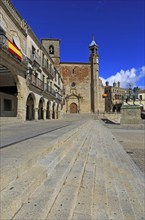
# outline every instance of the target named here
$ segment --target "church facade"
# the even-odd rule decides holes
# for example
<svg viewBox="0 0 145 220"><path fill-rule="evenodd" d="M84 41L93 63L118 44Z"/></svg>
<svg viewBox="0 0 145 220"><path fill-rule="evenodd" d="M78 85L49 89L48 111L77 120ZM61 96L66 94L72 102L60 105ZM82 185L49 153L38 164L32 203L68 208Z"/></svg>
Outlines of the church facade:
<svg viewBox="0 0 145 220"><path fill-rule="evenodd" d="M103 97L104 91L104 87L101 80L99 78L99 63L98 46L93 39L89 47L90 53L89 62L60 62L60 41L57 39L43 39L42 43L48 51L51 47L53 49L49 51L50 55L58 69L63 79L64 87L64 100L63 113L93 113L104 112L105 108L105 98ZM52 55L50 52L52 51Z"/></svg>

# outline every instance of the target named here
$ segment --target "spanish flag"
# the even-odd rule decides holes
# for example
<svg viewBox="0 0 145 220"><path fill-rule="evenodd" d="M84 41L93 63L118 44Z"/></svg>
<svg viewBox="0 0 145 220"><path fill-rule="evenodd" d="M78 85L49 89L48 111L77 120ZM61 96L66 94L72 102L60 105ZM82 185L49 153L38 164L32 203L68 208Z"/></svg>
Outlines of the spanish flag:
<svg viewBox="0 0 145 220"><path fill-rule="evenodd" d="M22 54L20 50L9 40L8 41L8 51L13 54L21 61L22 61Z"/></svg>

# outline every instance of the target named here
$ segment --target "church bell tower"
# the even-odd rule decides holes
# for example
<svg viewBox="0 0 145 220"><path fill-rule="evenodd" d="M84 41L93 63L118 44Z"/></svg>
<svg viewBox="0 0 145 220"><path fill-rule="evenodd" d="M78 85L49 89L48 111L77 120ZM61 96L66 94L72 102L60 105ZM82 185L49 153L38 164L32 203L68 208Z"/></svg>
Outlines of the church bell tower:
<svg viewBox="0 0 145 220"><path fill-rule="evenodd" d="M60 66L60 41L61 40L52 38L48 38L46 39L42 39L41 41L43 45L54 62L57 68L58 67Z"/></svg>
<svg viewBox="0 0 145 220"><path fill-rule="evenodd" d="M91 108L91 112L93 113L98 112L98 100L99 102L98 98L98 94L99 96L98 91L99 81L98 77L99 65L98 46L95 41L94 38L93 39L90 45L89 44L90 55L89 60L90 58L90 74L91 72L90 79L90 88Z"/></svg>

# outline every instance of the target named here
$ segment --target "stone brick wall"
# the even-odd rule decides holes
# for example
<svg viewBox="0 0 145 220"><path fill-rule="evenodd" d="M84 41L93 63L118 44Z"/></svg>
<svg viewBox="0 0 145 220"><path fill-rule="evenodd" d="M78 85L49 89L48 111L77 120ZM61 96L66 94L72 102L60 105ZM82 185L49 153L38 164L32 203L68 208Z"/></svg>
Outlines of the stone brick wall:
<svg viewBox="0 0 145 220"><path fill-rule="evenodd" d="M78 96L79 95L81 96L80 103L80 112L90 112L90 64L86 63L73 63L75 64L69 63L61 63L61 74L63 77L65 89L65 96L69 95L74 94ZM74 102L77 104L77 97L70 96L68 103L68 112L70 112L70 105L73 101ZM66 110L66 104L64 107L64 113ZM74 87L72 83L76 83Z"/></svg>
<svg viewBox="0 0 145 220"><path fill-rule="evenodd" d="M42 39L42 44L45 48L48 53L53 60L55 64L55 65L59 65L60 63L60 40L58 39ZM49 48L52 44L54 48L54 54L50 54L49 52Z"/></svg>
<svg viewBox="0 0 145 220"><path fill-rule="evenodd" d="M25 45L26 39L23 31L20 30L21 27L18 27L15 23L13 19L11 19L4 9L1 6L0 8L0 12L1 22L3 25L4 30L6 31L6 35L9 40L13 41L13 37L16 36L18 37L20 41L20 45L22 49L23 52L25 52Z"/></svg>

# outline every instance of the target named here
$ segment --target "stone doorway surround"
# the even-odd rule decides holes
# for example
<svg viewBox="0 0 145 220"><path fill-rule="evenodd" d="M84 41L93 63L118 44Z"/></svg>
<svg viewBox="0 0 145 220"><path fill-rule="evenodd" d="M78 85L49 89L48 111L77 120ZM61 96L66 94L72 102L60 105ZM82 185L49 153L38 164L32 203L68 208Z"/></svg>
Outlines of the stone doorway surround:
<svg viewBox="0 0 145 220"><path fill-rule="evenodd" d="M68 94L65 98L66 102L66 113L80 113L81 109L81 101L82 97L79 93L79 95L73 94L69 95Z"/></svg>

